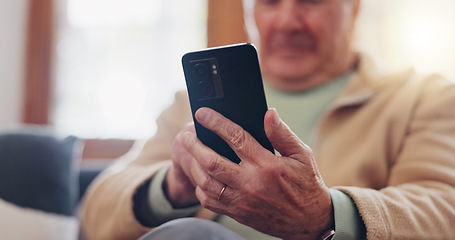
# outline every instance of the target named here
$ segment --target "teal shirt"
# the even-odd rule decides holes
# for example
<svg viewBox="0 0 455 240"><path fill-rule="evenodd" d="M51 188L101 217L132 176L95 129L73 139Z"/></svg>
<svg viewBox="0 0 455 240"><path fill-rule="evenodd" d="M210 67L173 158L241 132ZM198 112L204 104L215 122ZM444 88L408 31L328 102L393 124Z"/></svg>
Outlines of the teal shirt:
<svg viewBox="0 0 455 240"><path fill-rule="evenodd" d="M276 108L281 118L304 143L311 147L313 144L313 137L320 121L329 106L342 90L352 73L350 72L340 76L334 80L306 91L291 93L278 90L264 82L264 90L266 95L267 103L269 108Z"/></svg>

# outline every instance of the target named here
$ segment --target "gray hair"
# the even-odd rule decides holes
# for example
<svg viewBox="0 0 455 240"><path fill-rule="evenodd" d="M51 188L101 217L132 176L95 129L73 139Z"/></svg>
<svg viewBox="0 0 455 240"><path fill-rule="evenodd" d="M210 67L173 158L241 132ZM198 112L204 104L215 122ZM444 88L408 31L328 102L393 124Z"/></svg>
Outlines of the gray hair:
<svg viewBox="0 0 455 240"><path fill-rule="evenodd" d="M257 46L258 48L259 40L259 34L256 25L254 17L254 10L255 0L243 0L243 8L245 25L248 36L251 42Z"/></svg>

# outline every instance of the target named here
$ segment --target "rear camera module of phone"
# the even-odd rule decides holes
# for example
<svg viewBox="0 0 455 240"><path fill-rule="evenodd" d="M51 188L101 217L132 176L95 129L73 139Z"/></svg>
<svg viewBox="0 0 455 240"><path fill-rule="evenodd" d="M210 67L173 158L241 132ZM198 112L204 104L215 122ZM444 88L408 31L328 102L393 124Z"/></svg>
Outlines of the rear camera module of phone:
<svg viewBox="0 0 455 240"><path fill-rule="evenodd" d="M204 64L200 63L199 63L195 65L193 69L194 75L198 77L204 77L208 76L210 71L209 70L208 66Z"/></svg>
<svg viewBox="0 0 455 240"><path fill-rule="evenodd" d="M206 81L202 81L197 84L197 92L198 92L200 97L204 98L212 96L213 92L213 85L210 83Z"/></svg>

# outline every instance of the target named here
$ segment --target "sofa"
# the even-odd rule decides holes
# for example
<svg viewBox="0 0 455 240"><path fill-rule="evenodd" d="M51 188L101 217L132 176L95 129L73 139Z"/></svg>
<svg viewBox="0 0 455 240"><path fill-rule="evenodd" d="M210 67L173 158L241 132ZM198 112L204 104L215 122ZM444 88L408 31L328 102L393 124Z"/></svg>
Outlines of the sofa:
<svg viewBox="0 0 455 240"><path fill-rule="evenodd" d="M79 228L78 207L85 191L92 181L107 165L103 164L94 165L80 163L83 147L83 141L73 136L60 136L47 127L37 126L23 126L19 128L0 132L0 239L6 239L13 240L18 239L51 240L55 239L62 240L85 239Z"/></svg>

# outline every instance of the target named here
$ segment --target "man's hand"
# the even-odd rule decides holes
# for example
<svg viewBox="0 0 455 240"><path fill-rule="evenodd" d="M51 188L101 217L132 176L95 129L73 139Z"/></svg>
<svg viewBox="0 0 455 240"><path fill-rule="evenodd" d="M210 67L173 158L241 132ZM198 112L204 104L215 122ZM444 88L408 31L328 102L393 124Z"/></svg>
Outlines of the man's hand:
<svg viewBox="0 0 455 240"><path fill-rule="evenodd" d="M273 146L282 156L277 156L264 148L249 134L240 127L213 110L206 108L201 108L196 113L197 121L223 138L233 149L242 160L240 164L236 164L221 156L200 142L194 132L184 132L183 140L188 153L192 155L196 161L191 162L191 171L192 181L196 188L196 194L202 206L218 213L227 215L246 225L265 233L286 239L314 239L327 229L334 225L333 210L330 195L317 168L311 149L301 142L280 119L276 110L270 109L266 114L264 121L266 133ZM226 190L220 194L224 186Z"/></svg>
<svg viewBox="0 0 455 240"><path fill-rule="evenodd" d="M187 207L198 203L195 193L195 184L190 172L192 162L195 161L193 157L186 149L184 144L185 140L184 137L186 132L193 134L195 134L195 130L194 125L189 125L178 134L174 142L172 160L173 163L166 176L166 187L165 192L169 201L170 201L174 208L178 208Z"/></svg>

